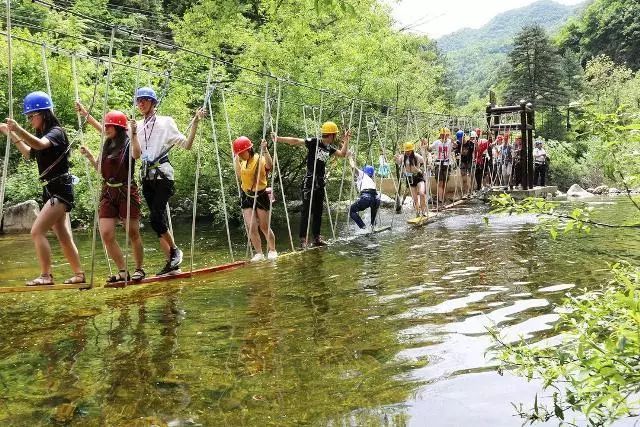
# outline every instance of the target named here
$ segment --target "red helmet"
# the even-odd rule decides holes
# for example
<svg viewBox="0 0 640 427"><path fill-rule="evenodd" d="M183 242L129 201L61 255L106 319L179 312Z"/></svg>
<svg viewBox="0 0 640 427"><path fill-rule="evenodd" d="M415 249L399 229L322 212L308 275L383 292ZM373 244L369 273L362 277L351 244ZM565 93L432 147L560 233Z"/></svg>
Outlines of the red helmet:
<svg viewBox="0 0 640 427"><path fill-rule="evenodd" d="M233 141L233 151L234 155L237 155L252 148L253 145L251 141L248 137L245 136L241 136L239 137Z"/></svg>
<svg viewBox="0 0 640 427"><path fill-rule="evenodd" d="M105 126L109 125L116 126L126 129L128 123L126 115L122 111L113 110L108 112L105 116L104 121Z"/></svg>

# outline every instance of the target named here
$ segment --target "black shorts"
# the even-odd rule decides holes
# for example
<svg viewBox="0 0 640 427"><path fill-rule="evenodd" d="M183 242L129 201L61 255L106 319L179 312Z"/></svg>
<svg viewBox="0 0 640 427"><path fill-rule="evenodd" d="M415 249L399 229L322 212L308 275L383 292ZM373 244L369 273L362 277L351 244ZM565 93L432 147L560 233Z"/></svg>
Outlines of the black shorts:
<svg viewBox="0 0 640 427"><path fill-rule="evenodd" d="M255 205L257 209L260 209L265 211L269 211L271 205L268 193L264 190L257 192L257 201L253 195L249 195L242 191L241 198L241 209L253 209L254 203L254 199L255 201Z"/></svg>
<svg viewBox="0 0 640 427"><path fill-rule="evenodd" d="M412 187L416 187L420 182L424 182L424 176L422 172L421 172L410 175L406 175L406 177L408 184Z"/></svg>
<svg viewBox="0 0 640 427"><path fill-rule="evenodd" d="M53 205L53 200L56 199L65 204L66 208L66 212L70 212L74 208L75 204L74 193L72 181L71 175L59 178L52 181L43 187L42 198L43 205L50 201Z"/></svg>
<svg viewBox="0 0 640 427"><path fill-rule="evenodd" d="M450 170L450 166L448 165L440 165L436 164L435 169L435 174L436 178L439 182L443 182L447 180L449 178Z"/></svg>

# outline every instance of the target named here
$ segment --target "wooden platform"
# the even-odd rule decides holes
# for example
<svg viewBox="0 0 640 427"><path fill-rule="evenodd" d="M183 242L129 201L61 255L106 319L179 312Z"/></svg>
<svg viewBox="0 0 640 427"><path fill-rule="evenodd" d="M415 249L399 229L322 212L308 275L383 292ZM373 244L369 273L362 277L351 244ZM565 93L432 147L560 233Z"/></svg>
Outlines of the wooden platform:
<svg viewBox="0 0 640 427"><path fill-rule="evenodd" d="M520 200L529 197L536 197L545 198L549 195L554 195L558 193L557 186L547 186L541 187L539 186L532 189L524 190L518 189L510 190L506 190L502 187L495 187L491 189L485 193L487 198L491 196L498 196L503 193L511 195L515 199Z"/></svg>
<svg viewBox="0 0 640 427"><path fill-rule="evenodd" d="M140 281L135 282L133 281L128 281L125 286L125 281L104 284L104 288L122 288L126 286L136 286L165 281L190 278L199 275L210 274L243 266L248 262L243 260L231 263L210 267L203 268L191 271L182 272L175 274L171 274L160 276L156 276L148 277Z"/></svg>
<svg viewBox="0 0 640 427"><path fill-rule="evenodd" d="M9 293L28 292L43 291L66 290L84 290L91 289L90 284L87 283L83 284L58 284L50 285L28 286L14 286L0 287L0 293Z"/></svg>

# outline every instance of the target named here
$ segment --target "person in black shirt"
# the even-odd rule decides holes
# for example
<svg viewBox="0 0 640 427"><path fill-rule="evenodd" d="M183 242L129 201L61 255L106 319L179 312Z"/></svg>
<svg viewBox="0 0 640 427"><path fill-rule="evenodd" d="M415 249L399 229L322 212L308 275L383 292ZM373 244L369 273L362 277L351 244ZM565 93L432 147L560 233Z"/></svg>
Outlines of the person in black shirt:
<svg viewBox="0 0 640 427"><path fill-rule="evenodd" d="M343 157L347 156L350 131L345 132L342 141L342 145L339 150L332 144L337 140L338 128L334 122L326 122L321 126L322 139L314 138L303 138L274 136L274 141L296 146L305 145L308 151L306 161L306 173L302 185L302 197L303 201L299 234L302 248L307 246L306 236L309 214L313 217L311 226L314 246L321 246L326 245L320 234L325 192L325 185L326 163L332 155Z"/></svg>
<svg viewBox="0 0 640 427"><path fill-rule="evenodd" d="M472 132L470 137L463 136L463 141L460 147L460 168L462 179L463 197L465 197L471 193L471 181L470 174L471 172L473 155L475 143L475 132Z"/></svg>
<svg viewBox="0 0 640 427"><path fill-rule="evenodd" d="M53 104L49 95L43 92L32 92L24 98L24 113L36 134L29 133L13 119L7 118L5 123L0 124L0 131L9 137L26 159L35 157L38 166L39 178L43 187L42 208L31 229L31 236L34 243L42 275L27 283L28 286L53 285L53 277L51 273L51 249L45 233L52 229L62 248L64 254L74 272L74 276L64 281L65 284L86 283L77 248L73 240L68 213L74 207L74 197L72 177L69 173L69 142L65 132L53 112Z"/></svg>

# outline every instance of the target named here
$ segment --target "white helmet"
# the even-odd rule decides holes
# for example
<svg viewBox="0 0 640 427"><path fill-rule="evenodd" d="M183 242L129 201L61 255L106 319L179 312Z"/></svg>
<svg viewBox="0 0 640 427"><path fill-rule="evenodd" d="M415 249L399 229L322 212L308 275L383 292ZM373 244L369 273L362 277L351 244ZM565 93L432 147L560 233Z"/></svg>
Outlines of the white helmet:
<svg viewBox="0 0 640 427"><path fill-rule="evenodd" d="M475 131L471 131L470 134L470 138L476 138L477 136L477 135Z"/></svg>

